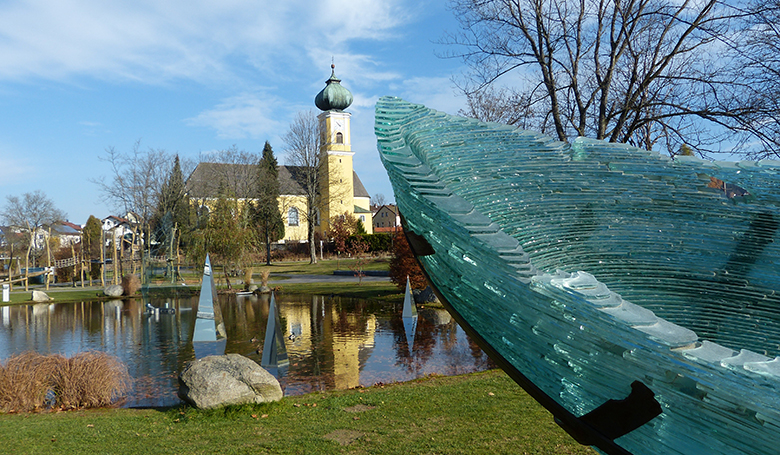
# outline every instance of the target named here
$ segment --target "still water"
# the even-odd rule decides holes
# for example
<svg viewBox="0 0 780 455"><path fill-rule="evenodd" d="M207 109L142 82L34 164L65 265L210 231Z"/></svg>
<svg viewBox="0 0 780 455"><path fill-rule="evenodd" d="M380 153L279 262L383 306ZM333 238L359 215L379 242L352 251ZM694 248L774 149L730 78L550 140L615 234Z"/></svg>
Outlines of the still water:
<svg viewBox="0 0 780 455"><path fill-rule="evenodd" d="M430 374L454 375L483 370L490 367L489 359L466 335L445 310L422 308L410 350L399 309L385 302L322 296L282 295L276 297L290 363L289 368L279 379L286 396L321 390L341 389L415 379ZM197 301L196 297L151 299L152 306L176 308L175 314L150 315L145 310L145 300L137 299L61 304L33 304L0 308L0 359L31 350L42 353L58 353L68 356L84 350L100 350L116 356L126 364L134 382L132 391L122 405L129 407L169 406L177 404L177 376L184 363L194 358L192 339ZM227 331L226 353L239 353L260 362L269 306L269 297L222 295L219 302Z"/></svg>

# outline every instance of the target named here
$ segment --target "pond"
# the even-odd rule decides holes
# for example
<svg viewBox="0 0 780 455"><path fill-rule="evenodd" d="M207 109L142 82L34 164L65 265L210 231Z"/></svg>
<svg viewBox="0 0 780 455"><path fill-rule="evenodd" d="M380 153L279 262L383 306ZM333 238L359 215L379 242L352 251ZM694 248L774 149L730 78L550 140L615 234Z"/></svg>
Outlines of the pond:
<svg viewBox="0 0 780 455"><path fill-rule="evenodd" d="M321 390L340 389L409 380L431 374L452 375L484 370L492 366L487 356L467 336L444 309L421 309L411 351L408 345L399 308L386 302L323 296L281 295L276 297L281 316L281 325L290 362L288 370L278 378L286 395L296 395ZM135 299L58 304L37 304L0 307L0 360L30 350L42 353L56 353L68 356L85 350L100 350L116 356L126 364L133 379L133 389L122 405L128 407L168 406L179 404L177 376L185 362L194 359L192 339L198 296L149 300L153 306L175 308L175 314L150 315L145 310L146 300ZM269 308L269 296L221 295L219 301L227 331L226 353L238 353L260 362Z"/></svg>

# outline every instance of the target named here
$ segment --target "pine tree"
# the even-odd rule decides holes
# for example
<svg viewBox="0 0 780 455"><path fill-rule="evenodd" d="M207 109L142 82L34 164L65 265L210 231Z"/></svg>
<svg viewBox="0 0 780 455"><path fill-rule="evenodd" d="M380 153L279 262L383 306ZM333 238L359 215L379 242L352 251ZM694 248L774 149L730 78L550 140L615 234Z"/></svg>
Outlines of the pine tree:
<svg viewBox="0 0 780 455"><path fill-rule="evenodd" d="M157 241L161 244L168 255L172 255L174 251L166 251L174 245L177 237L181 238L181 233L189 233L191 226L191 208L185 190L184 180L178 155L174 159L174 164L171 170L167 181L162 185L158 206L153 221Z"/></svg>
<svg viewBox="0 0 780 455"><path fill-rule="evenodd" d="M90 262L90 275L91 279L96 279L100 278L100 265L98 261L101 257L100 249L101 247L101 238L102 224L100 220L93 215L90 215L85 226L82 231L83 239L82 251L84 252L85 258Z"/></svg>
<svg viewBox="0 0 780 455"><path fill-rule="evenodd" d="M257 197L253 209L252 217L256 225L260 240L266 245L266 264L271 266L271 243L284 237L284 224L279 207L280 186L278 176L278 166L270 143L266 141L263 150L261 159L258 164L257 187Z"/></svg>

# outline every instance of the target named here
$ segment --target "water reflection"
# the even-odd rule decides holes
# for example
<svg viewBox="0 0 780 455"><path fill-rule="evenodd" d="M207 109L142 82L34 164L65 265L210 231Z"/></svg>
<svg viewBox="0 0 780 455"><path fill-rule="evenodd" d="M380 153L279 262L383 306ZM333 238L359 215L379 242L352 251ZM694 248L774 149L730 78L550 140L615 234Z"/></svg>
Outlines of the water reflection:
<svg viewBox="0 0 780 455"><path fill-rule="evenodd" d="M336 297L277 295L282 328L289 359L289 368L280 380L287 396L319 390L342 389L412 379L432 373L452 375L481 370L490 367L488 359L443 310L422 310L410 350L400 314L392 304ZM153 306L176 308L175 314L150 314L145 311L145 302L139 299L63 304L42 304L2 307L2 324L0 328L0 359L29 350L67 355L86 350L101 350L116 356L125 362L134 380L134 389L124 406L160 406L177 404L177 374L185 362L194 358L192 343L197 298L150 299ZM226 353L239 353L260 362L269 306L268 296L219 296L227 334Z"/></svg>

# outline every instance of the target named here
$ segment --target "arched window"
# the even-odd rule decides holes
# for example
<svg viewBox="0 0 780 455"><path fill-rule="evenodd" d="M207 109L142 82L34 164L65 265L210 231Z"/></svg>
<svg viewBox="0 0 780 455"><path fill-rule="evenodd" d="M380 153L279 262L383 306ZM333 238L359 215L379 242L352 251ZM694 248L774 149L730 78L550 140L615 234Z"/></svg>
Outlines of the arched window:
<svg viewBox="0 0 780 455"><path fill-rule="evenodd" d="M339 144L343 144L343 135L341 132L337 132L336 135L336 143Z"/></svg>
<svg viewBox="0 0 780 455"><path fill-rule="evenodd" d="M288 225L291 226L298 226L299 224L299 213L297 208L293 207L291 207L288 211Z"/></svg>

